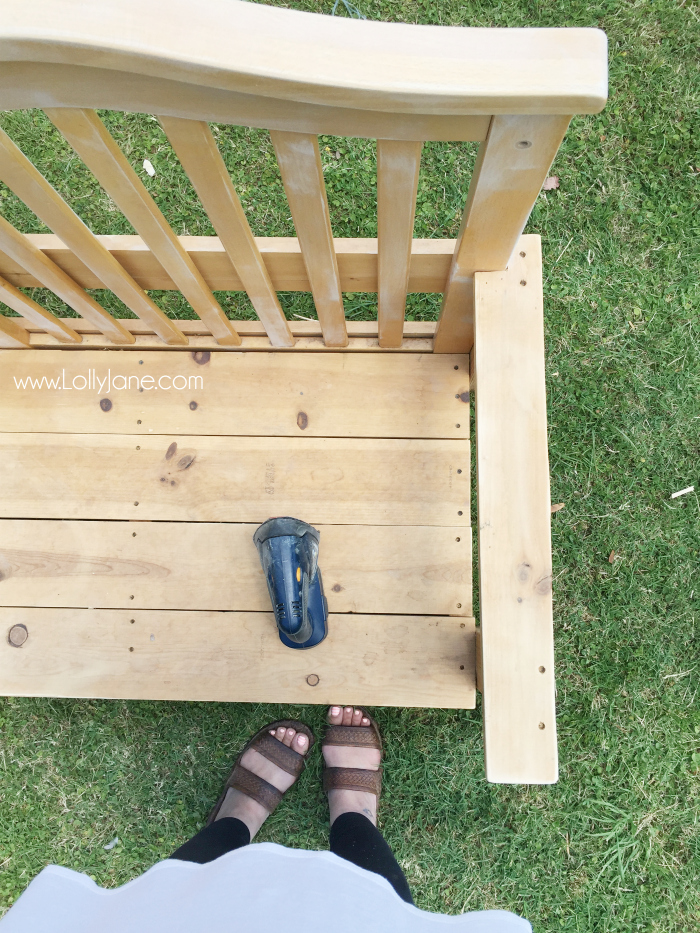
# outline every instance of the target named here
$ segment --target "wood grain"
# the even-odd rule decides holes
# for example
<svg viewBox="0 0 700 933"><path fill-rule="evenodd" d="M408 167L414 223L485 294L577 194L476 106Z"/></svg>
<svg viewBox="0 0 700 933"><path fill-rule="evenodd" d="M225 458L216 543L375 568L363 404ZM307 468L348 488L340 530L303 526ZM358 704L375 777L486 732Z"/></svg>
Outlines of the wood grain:
<svg viewBox="0 0 700 933"><path fill-rule="evenodd" d="M6 636L0 638L0 694L8 695L324 704L342 701L354 704L474 709L474 620L416 616L330 615L328 637L311 651L294 651L280 643L272 613L259 613L13 608L0 610L0 632L5 633L14 625L26 625L28 636L20 649L10 645ZM313 688L306 680L313 673L319 680Z"/></svg>
<svg viewBox="0 0 700 933"><path fill-rule="evenodd" d="M240 345L240 339L192 260L182 245L145 186L94 110L63 108L45 108L46 114L87 166L145 242L181 292L217 340L224 345Z"/></svg>
<svg viewBox="0 0 700 933"><path fill-rule="evenodd" d="M30 335L20 323L15 319L0 314L0 348L24 348L30 346ZM2 284L0 281L0 288Z"/></svg>
<svg viewBox="0 0 700 933"><path fill-rule="evenodd" d="M138 316L149 323L155 332L167 343L185 343L185 339L175 325L140 287L96 238L89 229L6 134L0 129L0 178L82 261L97 276L103 287L109 288Z"/></svg>
<svg viewBox="0 0 700 933"><path fill-rule="evenodd" d="M403 337L406 298L408 287L413 233L422 144L418 142L399 142L388 140L377 140L378 275L378 304L379 344L383 347L400 347Z"/></svg>
<svg viewBox="0 0 700 933"><path fill-rule="evenodd" d="M334 238L333 246L337 259L342 291L377 293L378 288L378 244L376 238ZM262 257L275 291L310 291L310 285L297 237L255 237L254 242ZM136 235L97 236L99 241L129 273L143 289L176 290L175 284L140 237ZM414 239L412 243L408 288L409 293L424 292L441 293L444 289L457 241L448 239ZM244 285L218 236L182 236L178 239L199 270L210 288L216 290L243 291ZM26 238L84 288L102 288L102 283L54 234L27 234ZM33 287L44 283L0 251L0 274L17 287ZM178 326L183 327L187 322L179 321Z"/></svg>
<svg viewBox="0 0 700 933"><path fill-rule="evenodd" d="M465 440L414 440L307 438L203 437L172 435L17 434L0 434L3 481L0 485L0 517L31 518L262 522L275 515L299 515L313 524L357 524L462 526L469 514L469 442Z"/></svg>
<svg viewBox="0 0 700 933"><path fill-rule="evenodd" d="M269 611L271 605L253 537L256 524L7 520L0 520L0 605L19 606L209 610ZM456 528L417 526L321 525L320 565L330 612L471 616L471 530L467 524Z"/></svg>
<svg viewBox="0 0 700 933"><path fill-rule="evenodd" d="M74 329L43 308L32 299L0 276L0 301L22 316L23 321L30 321L52 335L60 344L80 344L81 338ZM16 329L21 323L16 321L9 324L10 318L0 317L0 323L7 335L8 327L12 326ZM22 345L29 346L29 337L25 330L26 339Z"/></svg>
<svg viewBox="0 0 700 933"><path fill-rule="evenodd" d="M330 346L343 347L348 343L340 279L333 238L322 165L317 137L308 134L272 131L271 136L305 265L311 290L326 344Z"/></svg>
<svg viewBox="0 0 700 933"><path fill-rule="evenodd" d="M478 531L486 773L488 781L502 783L552 783L557 781L557 751L555 711L549 473L547 443L541 255L532 239L524 254L515 256L506 272L475 275L475 362L478 385L476 404Z"/></svg>
<svg viewBox="0 0 700 933"><path fill-rule="evenodd" d="M294 340L259 249L256 243L236 191L208 124L204 122L161 117L160 122L191 181L260 319L264 324L272 346L294 346Z"/></svg>
<svg viewBox="0 0 700 933"><path fill-rule="evenodd" d="M119 434L214 434L350 437L431 437L464 438L469 435L469 382L467 357L460 355L358 353L347 356L331 353L237 353L229 351L196 351L174 354L166 349L146 353L89 351L35 350L20 353L0 350L0 431L112 433Z"/></svg>
<svg viewBox="0 0 700 933"><path fill-rule="evenodd" d="M518 247L519 239L570 121L570 116L495 116L492 121L487 140L481 145L470 187L453 261L446 285L435 341L435 352L469 352L473 343L473 276L476 271L504 270Z"/></svg>

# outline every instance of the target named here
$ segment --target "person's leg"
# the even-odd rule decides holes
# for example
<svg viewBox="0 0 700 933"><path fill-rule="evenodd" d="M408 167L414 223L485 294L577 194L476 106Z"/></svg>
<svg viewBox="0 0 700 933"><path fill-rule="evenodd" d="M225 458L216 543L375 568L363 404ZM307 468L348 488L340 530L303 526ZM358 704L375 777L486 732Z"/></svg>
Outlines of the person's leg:
<svg viewBox="0 0 700 933"><path fill-rule="evenodd" d="M408 883L389 846L376 826L377 799L373 793L332 788L328 793L331 823L330 848L333 853L365 869L384 876L403 900L412 904L413 900ZM376 748L351 747L327 745L323 749L326 766L334 768L355 768L374 771L378 770L381 760L381 751ZM328 716L329 724L371 728L369 719L362 716L362 712L352 707L331 707Z"/></svg>
<svg viewBox="0 0 700 933"><path fill-rule="evenodd" d="M200 863L209 862L228 852L249 844L269 814L260 803L238 790L230 787L214 821L173 853L169 858ZM248 748L243 755L239 764L283 792L293 785L296 777L276 765L253 748ZM307 736L290 728L278 728L272 735L284 745L290 747L300 755L305 755L310 747Z"/></svg>

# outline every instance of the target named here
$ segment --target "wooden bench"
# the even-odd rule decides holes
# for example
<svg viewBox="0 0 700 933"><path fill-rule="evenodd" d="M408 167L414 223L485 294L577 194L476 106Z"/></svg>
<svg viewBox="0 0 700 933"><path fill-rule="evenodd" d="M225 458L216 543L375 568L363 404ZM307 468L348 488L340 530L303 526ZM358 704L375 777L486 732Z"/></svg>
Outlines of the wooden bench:
<svg viewBox="0 0 700 933"><path fill-rule="evenodd" d="M136 236L95 236L5 133L0 132L0 178L54 233L27 236L0 218L0 300L20 316L0 315L0 630L0 693L18 695L387 705L474 708L477 684L483 695L487 779L496 782L554 783L557 772L541 250L539 236L521 234L572 115L602 110L607 91L606 36L591 29L467 29L352 21L227 0L206 0L193 17L190 2L5 0L0 27L0 108L43 108L137 232ZM269 516L289 513L321 528L321 564L331 613L327 640L308 652L286 649L278 639L251 534ZM176 236L95 109L156 114L217 233L217 237ZM254 237L209 125L210 121L269 129L298 237ZM317 134L377 139L378 239L333 239ZM479 153L457 241L412 238L422 143L429 140L479 141ZM480 627L472 619L470 403L475 392ZM438 324L404 321L407 292L444 293ZM286 321L276 293L282 289L312 292L319 321ZM247 291L260 321L230 321L214 295L213 290ZM377 322L346 322L342 292L377 293ZM147 293L154 289L179 289L199 319L171 320ZM80 316L59 319L20 290L48 287ZM110 289L137 317L115 320L87 290Z"/></svg>

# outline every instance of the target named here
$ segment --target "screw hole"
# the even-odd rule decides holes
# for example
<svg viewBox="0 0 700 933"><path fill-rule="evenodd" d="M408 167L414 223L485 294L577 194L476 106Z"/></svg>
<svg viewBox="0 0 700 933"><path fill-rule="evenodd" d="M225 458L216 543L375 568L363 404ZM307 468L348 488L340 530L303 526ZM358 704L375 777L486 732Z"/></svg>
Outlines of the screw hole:
<svg viewBox="0 0 700 933"><path fill-rule="evenodd" d="M465 628L465 623L461 623L460 626L461 629Z"/></svg>
<svg viewBox="0 0 700 933"><path fill-rule="evenodd" d="M136 450L140 450L141 449L139 445L137 445L136 448Z"/></svg>
<svg viewBox="0 0 700 933"><path fill-rule="evenodd" d="M526 286L527 284L526 280L521 280L520 283L521 286Z"/></svg>
<svg viewBox="0 0 700 933"><path fill-rule="evenodd" d="M545 672L545 668L544 666L540 666L538 669L540 673L544 673Z"/></svg>
<svg viewBox="0 0 700 933"><path fill-rule="evenodd" d="M134 651L134 648L133 647L129 647L129 651L132 652Z"/></svg>
<svg viewBox="0 0 700 933"><path fill-rule="evenodd" d="M143 364L143 360L139 360L139 365L142 365Z"/></svg>
<svg viewBox="0 0 700 933"><path fill-rule="evenodd" d="M464 670L464 665L460 665L460 670Z"/></svg>
<svg viewBox="0 0 700 933"><path fill-rule="evenodd" d="M460 542L460 537L456 537L455 540L456 542Z"/></svg>
<svg viewBox="0 0 700 933"><path fill-rule="evenodd" d="M457 603L456 606L459 610L460 609L462 608L462 604L461 603Z"/></svg>
<svg viewBox="0 0 700 933"><path fill-rule="evenodd" d="M135 533L134 531L132 534L132 537L136 537L137 535L136 531Z"/></svg>
<svg viewBox="0 0 700 933"><path fill-rule="evenodd" d="M522 140L516 143L516 148L521 149L527 149L532 147L532 141Z"/></svg>
<svg viewBox="0 0 700 933"><path fill-rule="evenodd" d="M143 422L141 420L137 420L137 424L139 425Z"/></svg>
<svg viewBox="0 0 700 933"><path fill-rule="evenodd" d="M130 623L133 624L135 623L135 619L130 619Z"/></svg>
<svg viewBox="0 0 700 933"><path fill-rule="evenodd" d="M134 503L134 506L138 506L139 504L138 500L137 502L136 500Z"/></svg>
<svg viewBox="0 0 700 933"><path fill-rule="evenodd" d="M526 253L523 251L521 251L520 254L521 257L524 258L526 257Z"/></svg>
<svg viewBox="0 0 700 933"><path fill-rule="evenodd" d="M134 595L130 595L130 600L133 600L134 599Z"/></svg>
<svg viewBox="0 0 700 933"><path fill-rule="evenodd" d="M461 425L458 423L454 425L457 429L459 429Z"/></svg>
<svg viewBox="0 0 700 933"><path fill-rule="evenodd" d="M540 722L538 726L538 727L540 730L544 730L545 728L545 724L542 722Z"/></svg>
<svg viewBox="0 0 700 933"><path fill-rule="evenodd" d="M457 469L457 473L460 474L462 473L462 469Z"/></svg>
<svg viewBox="0 0 700 933"><path fill-rule="evenodd" d="M454 367L454 370L458 370L459 368L458 364L457 366L456 364Z"/></svg>
<svg viewBox="0 0 700 933"><path fill-rule="evenodd" d="M462 511L458 511L458 516L462 516L463 512Z"/></svg>

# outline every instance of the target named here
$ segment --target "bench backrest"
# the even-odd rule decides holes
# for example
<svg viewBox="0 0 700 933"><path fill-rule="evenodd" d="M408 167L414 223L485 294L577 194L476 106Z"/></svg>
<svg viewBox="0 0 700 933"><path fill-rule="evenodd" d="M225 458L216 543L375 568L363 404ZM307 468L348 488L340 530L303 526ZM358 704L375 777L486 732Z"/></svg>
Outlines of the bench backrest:
<svg viewBox="0 0 700 933"><path fill-rule="evenodd" d="M212 292L215 260L225 253L233 264L223 279L229 288L246 290L273 347L291 347L296 342L276 295L290 277L312 292L326 346L343 348L348 340L342 291L378 292L378 344L391 349L402 346L406 292L424 290L445 293L433 344L436 352L468 352L473 341L473 273L505 269L573 114L599 112L608 95L606 35L596 29L493 29L405 25L334 18L230 0L208 0L193 7L190 0L119 0L88 4L81 0L4 0L0 24L0 109L43 108L141 237L136 244L94 235L5 133L0 131L0 178L56 235L27 237L0 217L0 299L25 319L0 316L0 346L30 346L26 321L68 347L82 341L78 331L31 300L16 285L40 284L53 290L114 345L134 343L133 329L107 312L82 286L109 287L166 346L187 346L187 332L158 307L145 290L166 278L184 294L204 326L222 347L240 345L240 328L228 319ZM100 109L156 114L219 237L211 256L195 257L173 230L94 110ZM298 238L272 242L253 236L208 121L269 129ZM318 139L319 134L377 139L378 239L344 241L333 239ZM413 228L422 143L427 140L478 141L480 146L457 241L413 241Z"/></svg>

